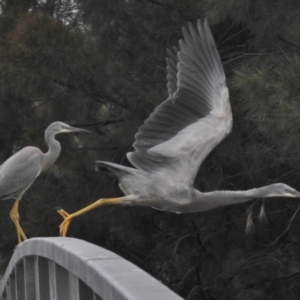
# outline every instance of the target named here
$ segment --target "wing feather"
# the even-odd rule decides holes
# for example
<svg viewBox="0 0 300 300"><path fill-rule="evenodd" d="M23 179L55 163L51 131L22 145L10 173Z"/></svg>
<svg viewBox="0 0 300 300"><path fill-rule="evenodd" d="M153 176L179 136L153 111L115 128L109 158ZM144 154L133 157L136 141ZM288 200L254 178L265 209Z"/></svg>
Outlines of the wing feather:
<svg viewBox="0 0 300 300"><path fill-rule="evenodd" d="M25 147L16 153L3 163L0 167L0 198L5 199L12 198L16 196L21 194L28 189L41 172L41 165L42 155L41 151L37 148L33 147Z"/></svg>
<svg viewBox="0 0 300 300"><path fill-rule="evenodd" d="M178 179L191 184L201 163L212 149L230 132L232 124L232 118L225 76L220 58L212 35L207 22L202 23L198 20L196 30L190 23L183 31L183 40L179 40L179 50L175 47L167 51L167 85L169 98L159 105L139 129L135 137L136 141L133 145L135 151L127 154L129 161L136 167L150 172L161 171L172 173L176 172Z"/></svg>
<svg viewBox="0 0 300 300"><path fill-rule="evenodd" d="M167 77L168 83L167 85L169 96L171 96L176 92L177 88L177 66L178 62L177 53L178 51L176 47L174 46L172 50L168 49L167 52L168 56L166 60L167 64Z"/></svg>

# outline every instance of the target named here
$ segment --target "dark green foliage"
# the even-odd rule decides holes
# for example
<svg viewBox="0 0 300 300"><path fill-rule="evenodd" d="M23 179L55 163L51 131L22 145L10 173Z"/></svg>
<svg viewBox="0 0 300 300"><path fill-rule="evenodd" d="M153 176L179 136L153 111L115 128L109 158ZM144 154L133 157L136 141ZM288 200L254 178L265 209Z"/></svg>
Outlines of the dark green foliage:
<svg viewBox="0 0 300 300"><path fill-rule="evenodd" d="M29 237L44 236L57 236L61 219L54 207L62 207L71 213L101 197L121 196L116 179L107 172L94 170L94 161L98 159L128 164L124 154L131 150L135 132L156 105L166 98L165 49L179 43L182 26L199 18L209 19L227 75L234 120L233 132L209 156L203 164L195 181L195 187L203 191L222 189L247 189L282 181L300 190L299 176L300 80L300 34L299 17L300 5L299 1L193 0L185 1L163 0L96 1L92 0L62 1L1 1L0 30L0 158L2 162L23 146L34 145L46 151L43 134L49 123L58 120L91 130L91 134L57 136L63 149L58 161L50 170L40 176L24 196L20 206L21 223ZM84 239L114 251L148 271L186 299L298 299L300 295L299 224L298 199L266 199L267 223L258 223L258 217L262 200L193 215L178 215L140 207L104 207L78 218L71 225L70 236ZM8 216L13 201L2 201L0 217L1 233L0 237L1 259L7 261L16 242L14 228ZM254 225L253 233L247 236L244 230L251 205Z"/></svg>

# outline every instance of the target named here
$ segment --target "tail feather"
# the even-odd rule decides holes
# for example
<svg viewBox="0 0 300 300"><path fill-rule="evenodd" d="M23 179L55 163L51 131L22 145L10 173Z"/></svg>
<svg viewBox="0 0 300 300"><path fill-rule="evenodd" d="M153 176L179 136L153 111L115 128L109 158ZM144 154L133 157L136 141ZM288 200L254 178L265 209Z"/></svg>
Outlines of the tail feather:
<svg viewBox="0 0 300 300"><path fill-rule="evenodd" d="M101 166L104 167L110 171L114 174L119 177L123 175L133 174L136 170L132 168L109 162L103 161L97 161L95 162L97 166Z"/></svg>
<svg viewBox="0 0 300 300"><path fill-rule="evenodd" d="M101 161L97 161L95 162L97 166L101 166L106 168L118 177L120 189L124 192L125 195L129 195L133 193L131 188L132 184L134 187L134 182L136 173L142 172L136 169L124 166L109 162Z"/></svg>

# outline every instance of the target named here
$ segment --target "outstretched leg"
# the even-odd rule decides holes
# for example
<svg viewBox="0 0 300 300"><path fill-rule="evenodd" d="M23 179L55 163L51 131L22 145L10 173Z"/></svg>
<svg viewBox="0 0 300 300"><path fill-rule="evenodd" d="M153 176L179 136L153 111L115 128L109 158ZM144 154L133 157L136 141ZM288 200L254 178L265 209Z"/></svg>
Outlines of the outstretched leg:
<svg viewBox="0 0 300 300"><path fill-rule="evenodd" d="M27 238L19 223L19 217L18 208L20 199L17 199L14 204L12 208L10 213L10 217L13 222L15 225L17 234L18 244L19 244L23 241L27 239Z"/></svg>
<svg viewBox="0 0 300 300"><path fill-rule="evenodd" d="M67 212L62 209L57 210L57 211L64 219L59 228L60 230L60 235L64 237L66 236L69 226L73 218L74 218L94 209L100 206L105 205L110 205L121 204L122 202L121 198L113 198L105 199L103 198L96 201L90 205L72 214L68 214Z"/></svg>

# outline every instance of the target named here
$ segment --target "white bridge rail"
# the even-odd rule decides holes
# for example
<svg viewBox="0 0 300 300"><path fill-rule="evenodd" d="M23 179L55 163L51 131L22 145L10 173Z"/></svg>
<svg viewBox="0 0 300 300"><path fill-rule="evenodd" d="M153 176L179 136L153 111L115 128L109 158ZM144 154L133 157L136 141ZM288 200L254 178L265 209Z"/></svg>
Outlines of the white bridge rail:
<svg viewBox="0 0 300 300"><path fill-rule="evenodd" d="M72 238L35 238L27 240L17 247L11 259L0 285L0 300L6 300L183 300L181 298L158 281L139 268L114 253L84 241Z"/></svg>

